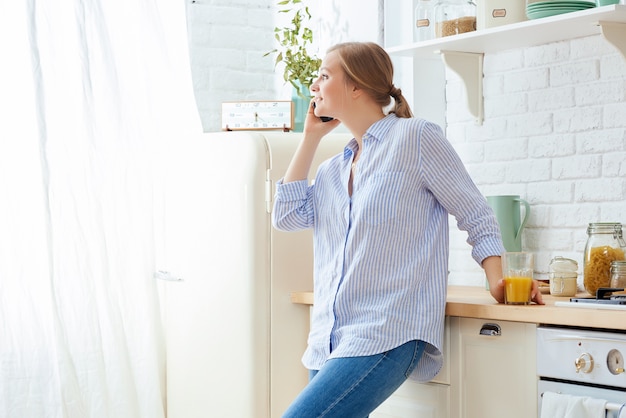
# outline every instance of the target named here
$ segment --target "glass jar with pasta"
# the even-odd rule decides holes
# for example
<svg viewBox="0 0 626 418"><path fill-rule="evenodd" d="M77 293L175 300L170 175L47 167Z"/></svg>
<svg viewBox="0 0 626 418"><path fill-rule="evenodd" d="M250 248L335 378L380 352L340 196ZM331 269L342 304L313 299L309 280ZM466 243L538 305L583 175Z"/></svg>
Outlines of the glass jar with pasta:
<svg viewBox="0 0 626 418"><path fill-rule="evenodd" d="M585 289L589 294L595 296L598 288L605 287L609 287L610 283L611 275L610 269L612 261L621 260L625 260L626 243L623 238L622 233L622 227L621 223L590 223L587 230L588 237L585 249L583 281Z"/></svg>

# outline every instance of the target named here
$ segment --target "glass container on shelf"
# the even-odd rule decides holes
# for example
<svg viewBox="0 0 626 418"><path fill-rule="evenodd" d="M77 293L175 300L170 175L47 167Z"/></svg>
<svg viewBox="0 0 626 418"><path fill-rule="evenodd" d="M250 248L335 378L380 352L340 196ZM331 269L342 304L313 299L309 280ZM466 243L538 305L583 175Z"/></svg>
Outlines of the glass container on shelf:
<svg viewBox="0 0 626 418"><path fill-rule="evenodd" d="M550 294L557 296L574 296L577 292L578 263L574 260L560 256L556 256L551 260L550 265L549 279L550 283Z"/></svg>
<svg viewBox="0 0 626 418"><path fill-rule="evenodd" d="M626 289L626 261L611 261L610 272L611 276L610 287L613 288L619 288Z"/></svg>
<svg viewBox="0 0 626 418"><path fill-rule="evenodd" d="M435 23L435 37L444 37L474 31L476 30L476 4L470 0L438 0L434 7Z"/></svg>
<svg viewBox="0 0 626 418"><path fill-rule="evenodd" d="M590 294L595 296L598 288L605 287L609 287L611 280L611 263L614 261L625 261L626 242L623 239L621 223L590 223L587 230L588 238L585 248L584 261L584 270L583 279L585 290Z"/></svg>
<svg viewBox="0 0 626 418"><path fill-rule="evenodd" d="M430 40L435 37L434 8L435 0L419 0L414 12L414 42L420 42Z"/></svg>

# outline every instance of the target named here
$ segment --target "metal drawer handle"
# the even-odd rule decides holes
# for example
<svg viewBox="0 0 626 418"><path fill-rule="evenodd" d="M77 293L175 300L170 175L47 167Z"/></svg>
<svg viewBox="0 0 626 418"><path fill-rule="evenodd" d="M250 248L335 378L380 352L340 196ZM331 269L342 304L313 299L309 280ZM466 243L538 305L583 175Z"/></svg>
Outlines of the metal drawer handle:
<svg viewBox="0 0 626 418"><path fill-rule="evenodd" d="M498 324L492 323L485 323L480 330L479 334L481 335L496 336L500 336L501 334L501 328Z"/></svg>

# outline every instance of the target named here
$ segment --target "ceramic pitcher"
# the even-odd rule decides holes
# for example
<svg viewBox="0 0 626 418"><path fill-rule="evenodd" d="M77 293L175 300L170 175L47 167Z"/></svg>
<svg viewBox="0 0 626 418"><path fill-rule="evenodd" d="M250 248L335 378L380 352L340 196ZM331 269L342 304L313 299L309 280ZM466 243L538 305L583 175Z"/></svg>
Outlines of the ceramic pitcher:
<svg viewBox="0 0 626 418"><path fill-rule="evenodd" d="M522 250L521 241L522 231L527 221L530 214L530 207L527 201L521 199L519 195L499 195L497 196L486 196L488 203L493 209L499 224L505 249L510 252L518 252ZM520 209L524 205L523 218Z"/></svg>

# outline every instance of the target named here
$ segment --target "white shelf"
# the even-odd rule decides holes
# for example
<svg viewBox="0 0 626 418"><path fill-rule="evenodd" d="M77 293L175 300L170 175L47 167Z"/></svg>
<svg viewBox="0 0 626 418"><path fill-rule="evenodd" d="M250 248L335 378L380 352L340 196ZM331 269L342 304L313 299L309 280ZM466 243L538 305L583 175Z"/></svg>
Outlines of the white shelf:
<svg viewBox="0 0 626 418"><path fill-rule="evenodd" d="M445 64L459 75L465 86L469 110L474 117L477 124L481 124L483 119L482 62L484 53L492 53L512 49L529 47L594 35L602 34L606 40L617 48L626 59L626 5L610 5L538 19L521 22L422 42L386 48L391 55L418 58L432 58L434 54L441 54Z"/></svg>
<svg viewBox="0 0 626 418"><path fill-rule="evenodd" d="M500 26L462 34L394 47L387 48L388 52L393 55L431 58L433 53L444 51L451 51L477 53L492 53L505 50L535 46L582 37L594 35L602 33L600 22L608 22L621 23L626 29L626 5L610 5L538 19ZM622 48L622 54L626 54Z"/></svg>

